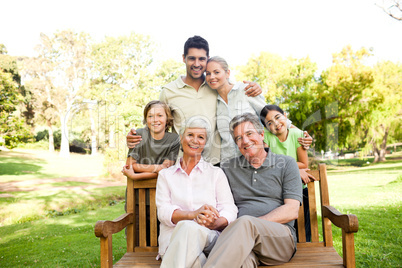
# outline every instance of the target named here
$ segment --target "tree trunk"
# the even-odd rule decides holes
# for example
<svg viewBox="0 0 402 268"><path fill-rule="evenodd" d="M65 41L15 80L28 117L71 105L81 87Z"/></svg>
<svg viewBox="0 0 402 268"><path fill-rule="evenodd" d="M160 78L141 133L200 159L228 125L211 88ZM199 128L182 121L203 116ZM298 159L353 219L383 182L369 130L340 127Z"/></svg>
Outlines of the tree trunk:
<svg viewBox="0 0 402 268"><path fill-rule="evenodd" d="M96 132L95 121L93 117L93 113L91 107L89 110L90 115L91 127L91 155L93 156L97 154L97 145Z"/></svg>
<svg viewBox="0 0 402 268"><path fill-rule="evenodd" d="M61 123L61 139L60 156L63 157L69 157L70 155L69 146L68 129L67 124L69 112L68 111L63 114L65 115L60 117Z"/></svg>
<svg viewBox="0 0 402 268"><path fill-rule="evenodd" d="M380 146L380 151L379 162L386 161L385 154L386 156L386 151L387 139L390 127L389 126L385 128L384 133L384 134L381 145Z"/></svg>
<svg viewBox="0 0 402 268"><path fill-rule="evenodd" d="M379 158L380 152L377 146L377 145L373 139L372 143L373 147L374 159L373 163L375 163L379 162Z"/></svg>
<svg viewBox="0 0 402 268"><path fill-rule="evenodd" d="M51 122L50 120L47 120L47 123L49 135L49 152L54 152L55 148L54 150L54 135Z"/></svg>

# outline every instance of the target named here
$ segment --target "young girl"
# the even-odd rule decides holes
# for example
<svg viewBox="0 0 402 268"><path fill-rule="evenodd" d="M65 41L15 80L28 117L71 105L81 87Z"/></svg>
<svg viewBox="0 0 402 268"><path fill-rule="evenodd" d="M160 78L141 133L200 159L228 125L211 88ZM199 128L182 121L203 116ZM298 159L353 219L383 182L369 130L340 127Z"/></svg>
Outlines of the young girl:
<svg viewBox="0 0 402 268"><path fill-rule="evenodd" d="M148 103L144 109L144 118L143 123L146 124L146 128L138 129L137 132L142 137L142 141L134 148L129 150L126 166L124 166L122 171L124 175L134 180L139 180L157 178L158 172L164 168L172 166L175 162L177 158L180 146L179 136L174 133L167 132L172 125L173 119L170 109L166 104L160 101L155 100Z"/></svg>
<svg viewBox="0 0 402 268"><path fill-rule="evenodd" d="M308 192L306 186L310 179L315 180L315 178L307 173L308 167L308 158L307 151L298 143L298 138L303 137L303 132L297 128L288 128L287 123L287 118L282 109L275 105L267 105L261 110L260 119L261 121L268 131L265 132L264 141L273 153L287 155L293 157L297 162L299 169L301 178L304 184L303 191L303 197L305 221L306 233L306 240L310 242L311 238L310 223L308 205Z"/></svg>

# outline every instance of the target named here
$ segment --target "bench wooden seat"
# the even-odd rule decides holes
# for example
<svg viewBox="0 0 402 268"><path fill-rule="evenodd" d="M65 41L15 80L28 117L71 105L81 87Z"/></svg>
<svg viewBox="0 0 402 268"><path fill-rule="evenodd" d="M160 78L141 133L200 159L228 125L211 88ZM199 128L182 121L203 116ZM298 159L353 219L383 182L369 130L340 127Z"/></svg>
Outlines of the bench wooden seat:
<svg viewBox="0 0 402 268"><path fill-rule="evenodd" d="M298 235L297 252L290 262L282 265L269 267L355 267L354 233L358 231L358 221L356 216L352 214L342 214L329 204L328 182L325 164L320 164L318 170L309 171L319 181L308 184L311 231L311 242L306 242L305 234L303 206L300 206L298 222ZM112 221L98 221L95 226L95 235L100 238L101 246L101 267L113 267L112 244L112 235L127 228L127 253L116 263L114 267L160 267L160 261L156 260L157 252L157 220L155 200L156 179L144 181L134 181L127 179L127 213ZM342 229L342 238L343 258L333 248L332 224ZM139 220L139 231L135 233L136 213L134 203L135 195L138 195L139 204L138 208ZM321 211L321 224L318 223L317 206ZM319 192L316 196L315 183L319 183ZM319 239L319 227L322 227L322 240ZM149 204L149 215L147 219L146 204ZM316 197L320 198L320 203L316 202ZM146 192L149 193L148 200Z"/></svg>

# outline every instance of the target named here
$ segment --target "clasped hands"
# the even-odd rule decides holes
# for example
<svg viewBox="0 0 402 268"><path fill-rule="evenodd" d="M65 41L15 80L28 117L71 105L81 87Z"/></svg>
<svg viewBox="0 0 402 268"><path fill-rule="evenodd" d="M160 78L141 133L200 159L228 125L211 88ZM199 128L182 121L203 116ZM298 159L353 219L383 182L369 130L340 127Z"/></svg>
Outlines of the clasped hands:
<svg viewBox="0 0 402 268"><path fill-rule="evenodd" d="M194 221L203 226L209 229L213 230L215 227L216 220L220 217L218 212L213 206L206 204L202 206L198 209L199 210L194 211Z"/></svg>

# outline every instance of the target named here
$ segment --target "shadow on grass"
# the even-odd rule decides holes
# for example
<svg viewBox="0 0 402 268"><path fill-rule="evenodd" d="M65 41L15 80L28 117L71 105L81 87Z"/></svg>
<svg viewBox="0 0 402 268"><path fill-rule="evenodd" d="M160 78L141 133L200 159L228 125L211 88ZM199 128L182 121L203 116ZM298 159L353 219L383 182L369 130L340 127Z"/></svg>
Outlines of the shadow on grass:
<svg viewBox="0 0 402 268"><path fill-rule="evenodd" d="M1 216L7 217L6 221L2 223L7 225L10 224L22 223L43 218L50 215L60 215L67 214L73 211L84 211L98 209L106 206L117 201L124 200L124 186L109 186L111 187L98 188L66 190L52 189L51 188L42 190L26 192L8 192L13 195L10 197L5 197L0 199L0 207L12 206L13 210L8 210L7 214L2 214L0 211L0 224L2 221Z"/></svg>
<svg viewBox="0 0 402 268"><path fill-rule="evenodd" d="M45 160L38 158L33 157L32 154L19 152L1 152L0 157L0 175L24 175L32 173L38 173L43 167L41 166L47 163Z"/></svg>

